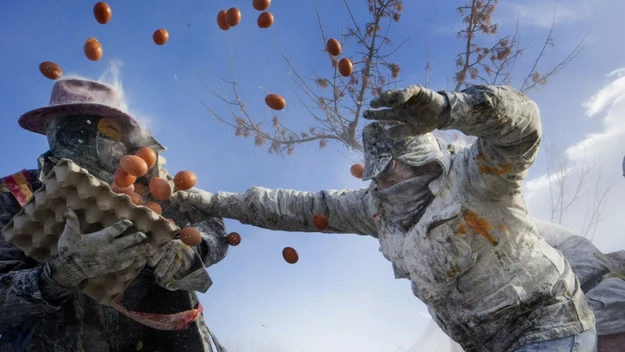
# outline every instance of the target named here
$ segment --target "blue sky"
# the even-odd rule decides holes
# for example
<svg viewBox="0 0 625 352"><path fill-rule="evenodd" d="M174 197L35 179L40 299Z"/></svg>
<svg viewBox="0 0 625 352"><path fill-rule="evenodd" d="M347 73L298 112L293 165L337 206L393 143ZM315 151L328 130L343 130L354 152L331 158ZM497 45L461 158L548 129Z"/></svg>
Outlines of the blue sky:
<svg viewBox="0 0 625 352"><path fill-rule="evenodd" d="M22 113L47 104L53 82L42 77L37 68L41 61L55 61L67 73L97 79L108 72L107 80L121 79L130 111L149 126L157 138L168 148L166 168L172 173L189 168L199 176L198 186L209 191L242 191L254 185L312 190L366 186L349 175L349 166L361 156L336 144L320 151L316 145L297 146L293 157L270 156L265 147L255 148L253 139L234 138L234 131L211 116L186 89L186 84L215 110L229 117L227 107L206 90L184 63L189 62L214 89L233 95L211 72L231 80L230 59L231 41L237 82L247 109L260 119L268 112L263 100L267 91L284 95L288 106L278 116L295 130L308 128L311 120L287 84L289 70L275 47L273 33L301 75L312 78L312 71L330 73L329 63L323 52L312 1L273 1L270 10L276 18L272 29L262 30L256 27L257 13L248 1L153 1L149 2L109 1L114 15L109 25L100 25L92 18L93 1L42 1L0 2L0 93L3 112L0 137L1 175L36 166L36 157L48 149L45 137L24 131L16 123ZM375 239L351 235L324 235L272 232L227 221L229 231L240 231L244 241L209 271L215 283L208 293L201 296L208 325L234 351L407 351L417 341L431 320L422 304L412 296L408 281L394 280L390 264L380 255ZM606 78L606 74L625 66L625 48L617 38L623 27L619 17L625 7L619 0L528 1L514 0L502 5L496 15L504 33L511 33L519 17L523 42L530 46L516 77L527 71L548 30L554 7L558 3L555 49L549 51L544 63L549 66L568 53L588 30L587 48L564 72L553 78L548 86L530 94L541 106L544 131L552 133L562 149L590 140L586 155L597 159L606 182L613 187L595 242L603 250L624 249L625 238L611 235L619 228L616 220L623 207L617 192L623 192L620 163L625 147L622 129L624 85L620 73ZM454 73L454 58L461 44L454 35L461 23L454 9L463 1L449 2L406 2L401 22L393 27L390 35L397 44L409 36L410 40L393 57L402 66L401 85L422 83L426 37L432 58L431 87L443 90ZM549 217L546 206L545 157L543 152L530 172L527 200L535 217ZM338 36L348 19L340 1L318 0L317 5L321 11L327 36ZM235 6L242 10L242 24L225 32L216 26L217 11ZM81 52L85 39L94 36L103 44L104 58L98 62L88 61ZM280 253L285 246L297 248L301 260L295 265L285 264ZM151 35L159 27L170 31L170 41L164 46L153 45ZM586 208L582 206L567 216L568 225L577 228ZM366 16L365 0L352 2L356 18ZM577 166L580 147L568 150L567 158ZM599 108L595 118L588 118L584 102ZM354 43L346 43L345 54L353 54Z"/></svg>

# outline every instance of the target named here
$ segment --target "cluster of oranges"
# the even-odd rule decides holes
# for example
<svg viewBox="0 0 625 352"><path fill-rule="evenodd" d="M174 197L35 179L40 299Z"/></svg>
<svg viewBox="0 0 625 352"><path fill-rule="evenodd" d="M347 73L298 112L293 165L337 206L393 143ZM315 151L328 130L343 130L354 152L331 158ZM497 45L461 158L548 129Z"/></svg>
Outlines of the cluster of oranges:
<svg viewBox="0 0 625 352"><path fill-rule="evenodd" d="M217 21L219 28L225 31L238 25L241 20L241 12L238 8L234 7L227 10L222 10L218 12ZM271 0L253 0L253 6L255 10L263 12L258 17L257 22L258 28L270 28L274 22L274 17L272 13L267 10L271 4Z"/></svg>
<svg viewBox="0 0 625 352"><path fill-rule="evenodd" d="M138 178L146 175L150 169L156 164L157 158L156 154L151 148L145 147L136 151L134 155L126 155L120 159L120 166L116 171L114 175L114 181L111 187L112 191L119 194L124 194L128 196L133 204L146 207L158 214L162 216L162 207L156 201L167 201L174 191L187 190L195 186L197 182L197 176L193 172L185 170L177 173L173 180L173 188L169 181L163 178L157 176L149 179L148 186L137 181ZM190 227L183 227L177 237L188 246L197 246L203 241L200 233L196 228ZM227 242L231 245L236 246L241 242L241 236L237 233L230 233L227 238ZM143 202L149 195L155 201ZM172 223L176 223L171 219L166 219Z"/></svg>
<svg viewBox="0 0 625 352"><path fill-rule="evenodd" d="M126 194L134 205L143 206L162 216L162 206L156 201L163 201L168 200L173 190L171 185L166 179L159 177L150 177L147 188L144 183L137 182L137 179L146 175L150 169L156 164L157 157L155 152L151 148L145 147L136 151L135 155L126 155L121 158L119 167L114 174L114 181L111 187L112 191L119 194ZM197 177L192 171L182 171L174 176L173 184L176 190L187 190L193 187L197 182ZM202 237L197 229L190 227L184 227L179 234L179 237L182 242L190 246L195 246L201 243ZM155 201L144 202L144 199L150 196ZM171 222L175 224L173 220L167 219Z"/></svg>
<svg viewBox="0 0 625 352"><path fill-rule="evenodd" d="M161 207L156 201L144 202L144 198L150 194L154 200L161 201L168 200L172 192L172 185L165 179L158 177L152 177L147 187L141 183L135 183L138 177L146 175L148 171L156 162L156 154L151 148L141 148L133 155L126 155L121 159L120 167L115 174L115 181L111 187L114 192L128 195L135 205L147 207L160 215L162 211ZM241 21L241 12L238 8L234 7L227 10L218 11L217 22L219 28L225 31L238 25ZM271 4L271 0L253 0L253 8L261 12L257 20L258 28L270 28L274 22L274 15L267 10ZM189 171L181 171L174 177L173 184L176 190L186 190L194 186L197 181L196 175ZM99 61L103 54L102 46L96 38L88 38L84 46L84 52L87 58L93 61ZM110 6L104 2L98 2L94 7L94 17L99 24L107 24L113 15ZM187 245L197 245L202 241L198 229L186 227L181 230L179 237ZM62 69L55 63L47 61L40 64L40 72L49 79L59 79L62 75ZM265 98L265 103L269 108L279 111L286 107L286 100L278 94L268 94ZM353 71L353 64L349 58L344 57L338 61L338 71L344 77L349 77ZM342 50L341 44L336 38L330 38L326 44L326 50L332 57L341 56ZM322 214L315 214L312 222L316 229L324 232L328 227L328 218ZM282 253L285 261L294 265L300 258L296 250L290 247L285 247ZM164 29L158 29L153 34L153 42L158 45L164 45L169 39L169 32ZM357 178L363 178L364 164L354 164L350 170L351 174ZM237 232L228 234L227 241L230 245L237 246L241 241L241 237Z"/></svg>
<svg viewBox="0 0 625 352"><path fill-rule="evenodd" d="M99 61L103 55L103 49L101 44L95 37L90 37L85 41L83 49L85 56L92 61ZM105 2L99 2L95 4L93 11L96 21L101 24L106 24L112 19L112 11L110 6ZM46 61L40 64L39 68L41 73L47 78L55 80L62 76L63 72L60 66L54 62ZM157 29L153 34L153 40L156 45L164 45L169 39L169 32L165 29Z"/></svg>
<svg viewBox="0 0 625 352"><path fill-rule="evenodd" d="M353 70L353 64L349 58L342 58L338 64L339 73L344 77L348 77L352 74ZM326 44L326 49L329 54L333 56L339 56L342 52L342 47L339 41L334 38L329 38Z"/></svg>

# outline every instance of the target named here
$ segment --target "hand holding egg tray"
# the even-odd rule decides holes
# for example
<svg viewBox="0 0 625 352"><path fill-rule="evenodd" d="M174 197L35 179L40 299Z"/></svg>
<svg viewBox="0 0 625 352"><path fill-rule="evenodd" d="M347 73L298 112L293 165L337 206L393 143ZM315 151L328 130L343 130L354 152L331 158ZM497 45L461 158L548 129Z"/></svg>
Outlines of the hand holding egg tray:
<svg viewBox="0 0 625 352"><path fill-rule="evenodd" d="M45 261L56 255L58 238L64 227L65 219L65 210L69 207L75 211L79 218L83 233L90 233L111 225L122 218L132 221L134 225L127 232L141 231L146 235L150 250L129 267L119 272L85 280L80 286L82 291L102 304L111 305L142 269L152 254L156 253L160 246L169 241L180 231L178 227L147 207L133 204L128 194L115 194L109 185L93 176L87 171L68 159L62 159L43 180L41 189L37 190L21 210L2 230L2 234L7 241L22 250L27 255L41 262Z"/></svg>

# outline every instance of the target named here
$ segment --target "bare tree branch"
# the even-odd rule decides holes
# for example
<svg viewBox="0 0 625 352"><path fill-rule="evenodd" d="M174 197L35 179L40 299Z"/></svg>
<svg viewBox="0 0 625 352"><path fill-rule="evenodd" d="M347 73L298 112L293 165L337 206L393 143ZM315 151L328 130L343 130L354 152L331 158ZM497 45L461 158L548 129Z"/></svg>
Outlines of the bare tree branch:
<svg viewBox="0 0 625 352"><path fill-rule="evenodd" d="M235 73L233 50L230 42L231 78L226 79L211 73L228 92L218 93L189 65L194 74L217 100L226 106L230 116L225 116L201 100L197 94L190 92L217 120L235 128L235 136L254 137L256 145L261 146L270 143L269 152L279 154L285 151L290 155L296 146L304 143L317 142L322 149L330 140L361 153L363 148L360 138L361 115L369 100L385 90L397 87L402 67L392 60L410 37L405 38L399 45L393 45L391 39L394 24L400 21L403 8L403 0L367 0L368 11L366 15L356 16L350 6L351 1L343 0L342 5L346 15L344 27L339 35L334 35L346 50L338 57L330 55L325 47L330 36L323 27L323 17L316 0L312 0L323 50L329 61L328 69L318 73L310 69L313 77L304 77L300 68L292 62L274 32L274 42L289 70L286 80L295 97L295 103L302 106L311 126L298 131L283 124L280 112L269 110L265 113L257 112L253 114L246 109L244 97L240 94ZM493 15L500 0L466 0L465 5L456 8L463 25L457 36L463 40L463 51L456 56L457 71L454 75L455 91L476 82L485 84L508 85L513 83L512 74L518 59L527 51L521 44L518 19L514 34L500 35L498 23L493 23ZM553 47L553 34L555 26L555 10L554 20L545 41L528 74L523 81L521 89L524 93L547 83L548 79L566 67L582 50L583 39L577 47L559 63L540 74L538 70L548 48ZM425 68L424 85L429 86L432 72L429 44L426 37L424 62ZM348 77L342 77L338 68L340 57L351 59L354 72ZM453 142L454 132L441 134ZM245 97L259 101L262 97Z"/></svg>

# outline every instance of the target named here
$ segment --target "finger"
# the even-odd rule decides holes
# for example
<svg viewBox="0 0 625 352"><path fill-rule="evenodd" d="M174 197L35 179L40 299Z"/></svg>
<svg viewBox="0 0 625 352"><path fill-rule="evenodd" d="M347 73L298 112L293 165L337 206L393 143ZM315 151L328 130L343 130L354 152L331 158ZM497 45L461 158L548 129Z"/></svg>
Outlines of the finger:
<svg viewBox="0 0 625 352"><path fill-rule="evenodd" d="M402 125L390 128L387 131L387 135L392 139L397 139L411 136L415 136L420 134L416 127L414 125L408 124L402 124Z"/></svg>
<svg viewBox="0 0 625 352"><path fill-rule="evenodd" d="M105 234L108 239L112 241L113 240L122 234L129 228L133 226L133 224L130 220L124 219L118 221L114 224L102 230Z"/></svg>
<svg viewBox="0 0 625 352"><path fill-rule="evenodd" d="M174 259L171 264L166 271L163 276L164 279L169 280L176 277L181 268L183 263L183 259L178 250L176 254L174 257Z"/></svg>
<svg viewBox="0 0 625 352"><path fill-rule="evenodd" d="M80 224L78 217L74 211L70 208L68 207L66 210L65 215L66 221L64 230L63 234L64 233L74 236L81 235Z"/></svg>
<svg viewBox="0 0 625 352"><path fill-rule="evenodd" d="M149 243L142 243L129 247L118 252L117 260L120 262L129 263L131 264L137 261L146 261L142 258L147 258L146 254L147 254L149 250L152 245Z"/></svg>
<svg viewBox="0 0 625 352"><path fill-rule="evenodd" d="M182 190L171 193L170 200L174 202L183 202L181 203L190 202L196 202L198 197L198 190L194 188L192 188L188 190Z"/></svg>
<svg viewBox="0 0 625 352"><path fill-rule="evenodd" d="M393 107L397 106L400 102L402 90L389 90L382 93L376 97L371 100L369 104L371 108L389 107Z"/></svg>
<svg viewBox="0 0 625 352"><path fill-rule="evenodd" d="M140 232L135 233L131 234L120 237L118 237L113 240L112 245L118 250L122 250L127 248L147 241L147 237L144 233Z"/></svg>
<svg viewBox="0 0 625 352"><path fill-rule="evenodd" d="M154 267L159 263L166 251L167 250L159 250L159 251L152 255L148 261L147 265L150 267Z"/></svg>
<svg viewBox="0 0 625 352"><path fill-rule="evenodd" d="M366 119L373 120L378 120L389 121L387 120L396 121L401 121L400 114L394 109L383 109L379 110L365 110L362 116Z"/></svg>
<svg viewBox="0 0 625 352"><path fill-rule="evenodd" d="M170 265L171 265L175 258L175 252L172 250L168 250L163 257L159 262L154 271L154 275L158 278L163 278Z"/></svg>

